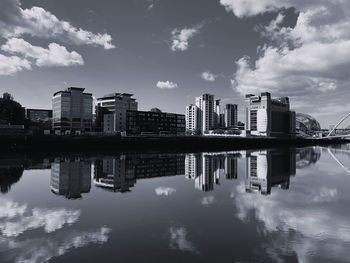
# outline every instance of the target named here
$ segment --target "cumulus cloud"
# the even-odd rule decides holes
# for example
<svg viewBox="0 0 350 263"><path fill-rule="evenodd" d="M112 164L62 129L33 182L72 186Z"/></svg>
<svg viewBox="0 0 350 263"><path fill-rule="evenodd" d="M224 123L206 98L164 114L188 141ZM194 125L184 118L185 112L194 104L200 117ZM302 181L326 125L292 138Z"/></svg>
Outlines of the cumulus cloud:
<svg viewBox="0 0 350 263"><path fill-rule="evenodd" d="M350 78L350 23L349 19L350 11L350 2L341 0L324 1L281 0L264 0L260 1L246 0L221 0L220 2L226 9L241 18L271 12L275 12L278 16L266 26L258 27L262 36L268 40L267 44L259 48L258 60L254 61L245 56L236 61L237 69L232 80L232 87L241 94L254 93L265 91L292 96L301 100L307 95L331 92L348 89L346 84ZM298 17L295 26L289 27L283 25L285 17L283 10L287 8L295 8Z"/></svg>
<svg viewBox="0 0 350 263"><path fill-rule="evenodd" d="M70 52L63 46L53 43L49 44L48 49L42 48L43 47L34 46L22 39L14 38L10 38L1 48L2 50L12 54L18 54L23 56L28 59L34 59L36 65L40 67L47 66L60 66L83 65L84 61L81 55L74 51Z"/></svg>
<svg viewBox="0 0 350 263"><path fill-rule="evenodd" d="M163 196L161 195L168 196L173 194L177 191L176 190L175 188L167 187L158 187L155 189L155 193L159 196Z"/></svg>
<svg viewBox="0 0 350 263"><path fill-rule="evenodd" d="M209 82L214 82L216 80L217 76L208 71L206 71L202 73L201 76L202 79Z"/></svg>
<svg viewBox="0 0 350 263"><path fill-rule="evenodd" d="M34 59L37 66L59 66L84 65L81 55L74 51L70 52L63 46L52 42L47 49L40 47L34 46L19 37L29 36L44 39L55 39L67 43L77 45L85 45L100 46L107 50L115 48L112 42L112 37L106 33L95 33L79 28L75 27L68 22L61 20L50 12L40 7L34 7L26 9L22 9L20 0L3 0L0 11L0 36L8 41L2 48L10 53L16 53L16 56L7 56L0 53L0 75L12 75L20 71L31 69L31 61L27 58ZM14 45L17 45L14 51Z"/></svg>
<svg viewBox="0 0 350 263"><path fill-rule="evenodd" d="M201 27L201 25L190 28L184 28L180 30L178 29L177 28L172 31L172 37L171 42L172 40L171 49L173 51L184 51L188 49L189 45L189 40L195 36L197 34L198 34Z"/></svg>
<svg viewBox="0 0 350 263"><path fill-rule="evenodd" d="M157 88L162 89L171 89L178 88L178 85L177 84L170 81L158 81L156 85Z"/></svg>
<svg viewBox="0 0 350 263"><path fill-rule="evenodd" d="M7 56L0 54L0 75L12 75L18 72L26 69L27 70L31 69L31 64L27 59L21 58L17 56Z"/></svg>

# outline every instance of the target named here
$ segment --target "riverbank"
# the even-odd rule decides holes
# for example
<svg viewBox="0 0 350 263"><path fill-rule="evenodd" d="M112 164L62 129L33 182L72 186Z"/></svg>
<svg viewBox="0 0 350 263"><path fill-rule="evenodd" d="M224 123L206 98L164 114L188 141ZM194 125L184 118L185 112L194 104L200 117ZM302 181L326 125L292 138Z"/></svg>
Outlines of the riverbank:
<svg viewBox="0 0 350 263"><path fill-rule="evenodd" d="M0 136L1 152L94 152L98 151L109 152L146 151L162 151L173 152L180 151L185 152L216 151L250 149L287 147L301 147L317 145L331 145L335 144L348 143L350 140L338 139L330 140L308 139L267 138L265 137L222 137L178 136L174 137L154 136L143 137L139 136L131 137L109 136Z"/></svg>

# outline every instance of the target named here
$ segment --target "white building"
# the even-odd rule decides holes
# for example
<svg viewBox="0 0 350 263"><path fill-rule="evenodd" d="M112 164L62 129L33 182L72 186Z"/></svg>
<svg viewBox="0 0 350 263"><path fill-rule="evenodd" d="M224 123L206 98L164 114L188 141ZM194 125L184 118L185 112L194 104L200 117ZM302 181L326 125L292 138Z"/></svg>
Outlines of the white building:
<svg viewBox="0 0 350 263"><path fill-rule="evenodd" d="M119 132L126 131L127 127L127 111L138 111L138 104L134 98L132 98L133 94L123 93L112 93L114 94L109 94L97 99L97 118L99 121L98 125L102 126L104 132Z"/></svg>
<svg viewBox="0 0 350 263"><path fill-rule="evenodd" d="M200 129L201 133L204 133L215 128L214 106L214 95L208 94L203 94L202 96L196 97L196 105L200 110Z"/></svg>
<svg viewBox="0 0 350 263"><path fill-rule="evenodd" d="M59 132L72 132L79 133L83 131L92 131L92 107L93 101L91 93L83 93L84 88L70 87L64 91L60 91L55 93L52 100L53 118L53 129Z"/></svg>
<svg viewBox="0 0 350 263"><path fill-rule="evenodd" d="M195 134L200 131L200 109L195 105L192 104L186 107L186 132L188 132L194 135Z"/></svg>
<svg viewBox="0 0 350 263"><path fill-rule="evenodd" d="M250 94L246 95L246 128L247 134L262 136L284 137L293 136L295 135L295 112L290 111L289 97L276 98L272 99L270 93L266 92L261 94L261 96L257 96Z"/></svg>

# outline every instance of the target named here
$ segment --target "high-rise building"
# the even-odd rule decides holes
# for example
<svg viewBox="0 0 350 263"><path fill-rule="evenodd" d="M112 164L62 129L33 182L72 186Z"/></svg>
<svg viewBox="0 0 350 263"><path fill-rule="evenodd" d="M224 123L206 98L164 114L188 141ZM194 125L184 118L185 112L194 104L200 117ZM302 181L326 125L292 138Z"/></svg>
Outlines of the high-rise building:
<svg viewBox="0 0 350 263"><path fill-rule="evenodd" d="M257 96L250 94L246 95L246 130L248 134L263 136L283 137L294 136L295 134L295 112L290 111L289 97L276 98L272 99L270 93L266 92L261 94L261 96Z"/></svg>
<svg viewBox="0 0 350 263"><path fill-rule="evenodd" d="M192 104L186 107L186 132L191 133L192 135L196 134L200 132L200 109L195 105Z"/></svg>
<svg viewBox="0 0 350 263"><path fill-rule="evenodd" d="M224 118L225 126L226 128L237 127L238 123L238 108L236 104L227 104L225 105Z"/></svg>
<svg viewBox="0 0 350 263"><path fill-rule="evenodd" d="M91 93L83 93L84 88L70 87L64 91L60 91L56 92L53 96L52 102L53 114L53 129L60 132L65 132L65 131L78 133L92 130L92 107L93 101Z"/></svg>
<svg viewBox="0 0 350 263"><path fill-rule="evenodd" d="M204 133L215 128L214 106L214 95L208 94L203 94L202 96L196 97L196 105L200 110L200 129L201 133Z"/></svg>
<svg viewBox="0 0 350 263"><path fill-rule="evenodd" d="M215 100L214 115L214 128L220 128L221 126L220 118L221 110L220 100L218 99L219 100Z"/></svg>
<svg viewBox="0 0 350 263"><path fill-rule="evenodd" d="M102 97L97 99L97 106L96 110L97 118L96 125L101 131L108 132L122 132L127 130L127 111L137 111L138 107L138 102L137 104L136 99L132 98L133 94L123 93L114 93L112 94L108 94Z"/></svg>

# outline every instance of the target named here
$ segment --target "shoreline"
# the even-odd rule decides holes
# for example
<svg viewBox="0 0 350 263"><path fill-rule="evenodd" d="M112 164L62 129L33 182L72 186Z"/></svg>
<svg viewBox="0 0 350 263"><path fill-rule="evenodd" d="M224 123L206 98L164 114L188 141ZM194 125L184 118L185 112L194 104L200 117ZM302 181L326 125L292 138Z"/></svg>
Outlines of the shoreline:
<svg viewBox="0 0 350 263"><path fill-rule="evenodd" d="M0 152L19 152L23 153L42 152L102 152L133 152L156 151L179 152L197 152L234 150L257 149L270 148L291 147L324 146L350 143L350 140L340 139L325 140L296 138L297 139L281 138L253 137L213 137L207 136L203 137L199 136L176 136L172 137L168 136L150 136L146 137L140 136L129 137L111 136L51 136L0 136Z"/></svg>

